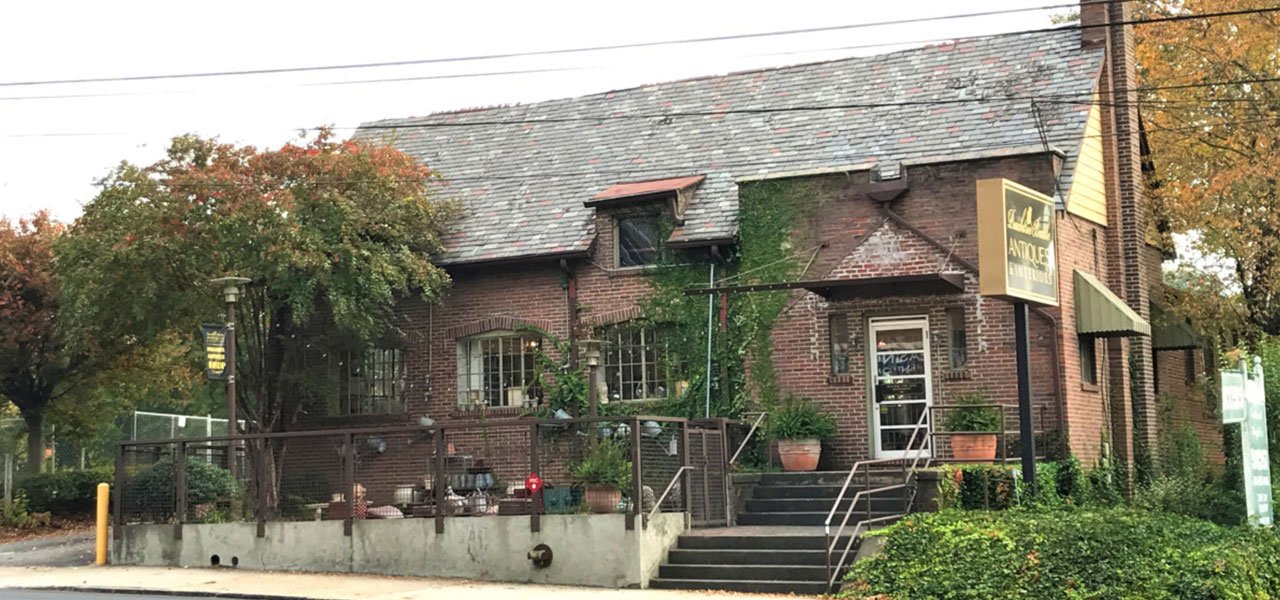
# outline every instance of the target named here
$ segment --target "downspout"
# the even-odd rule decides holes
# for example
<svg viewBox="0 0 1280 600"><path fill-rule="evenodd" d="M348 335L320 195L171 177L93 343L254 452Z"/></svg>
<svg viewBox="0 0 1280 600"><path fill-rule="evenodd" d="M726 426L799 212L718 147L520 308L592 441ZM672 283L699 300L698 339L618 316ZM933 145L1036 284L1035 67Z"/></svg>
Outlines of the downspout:
<svg viewBox="0 0 1280 600"><path fill-rule="evenodd" d="M573 271L569 266L567 260L561 259L559 265L565 278L563 286L566 292L566 302L568 335L567 336L569 347L568 365L570 370L576 370L578 361L577 326L577 308L578 302L576 280Z"/></svg>

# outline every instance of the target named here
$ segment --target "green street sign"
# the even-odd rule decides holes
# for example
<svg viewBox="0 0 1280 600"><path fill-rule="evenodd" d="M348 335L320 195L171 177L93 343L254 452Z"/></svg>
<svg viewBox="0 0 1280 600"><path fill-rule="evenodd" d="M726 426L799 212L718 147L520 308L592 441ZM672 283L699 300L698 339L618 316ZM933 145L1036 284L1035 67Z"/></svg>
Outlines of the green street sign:
<svg viewBox="0 0 1280 600"><path fill-rule="evenodd" d="M1271 475L1266 424L1265 383L1260 358L1254 357L1252 370L1242 359L1237 370L1224 370L1221 374L1224 423L1241 423L1241 433L1243 478L1247 512L1250 522L1262 526L1269 527L1273 525Z"/></svg>

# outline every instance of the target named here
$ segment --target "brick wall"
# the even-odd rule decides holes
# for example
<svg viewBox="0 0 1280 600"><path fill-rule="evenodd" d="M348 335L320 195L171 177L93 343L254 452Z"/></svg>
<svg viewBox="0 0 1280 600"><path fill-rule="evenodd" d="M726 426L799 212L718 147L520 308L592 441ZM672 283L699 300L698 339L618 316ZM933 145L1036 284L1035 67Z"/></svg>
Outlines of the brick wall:
<svg viewBox="0 0 1280 600"><path fill-rule="evenodd" d="M1156 378L1155 385L1161 406L1161 425L1167 429L1163 432L1167 435L1187 426L1196 434L1204 451L1205 458L1213 464L1225 464L1225 455L1223 449L1222 428L1216 406L1208 404L1205 393L1205 352L1201 349L1186 350L1169 350L1157 351L1154 359Z"/></svg>
<svg viewBox="0 0 1280 600"><path fill-rule="evenodd" d="M866 181L866 173L821 178L817 206L799 234L829 245L820 251L805 279L827 279L944 272L966 272L964 292L954 294L829 301L809 292L798 292L773 331L774 358L782 391L810 397L838 418L841 434L824 452L824 466L843 467L872 455L872 443L868 426L870 399L866 364L868 323L871 318L890 316L926 316L929 321L932 395L936 404L946 404L958 394L983 392L995 402L1017 407L1016 364L1012 307L1008 303L979 296L976 275L967 265L977 263L975 193L978 178L1005 177L1051 194L1050 161L1042 156L909 167L910 191L890 206L908 225L887 218L875 202L858 194L858 184ZM1038 429L1059 428L1054 351L1057 336L1047 320L1035 314L1031 318L1033 395ZM831 349L828 316L845 314L850 336L850 373L833 377L830 370ZM950 370L947 308L964 309L969 362L965 371ZM1017 430L1016 409L1008 409L1008 428Z"/></svg>

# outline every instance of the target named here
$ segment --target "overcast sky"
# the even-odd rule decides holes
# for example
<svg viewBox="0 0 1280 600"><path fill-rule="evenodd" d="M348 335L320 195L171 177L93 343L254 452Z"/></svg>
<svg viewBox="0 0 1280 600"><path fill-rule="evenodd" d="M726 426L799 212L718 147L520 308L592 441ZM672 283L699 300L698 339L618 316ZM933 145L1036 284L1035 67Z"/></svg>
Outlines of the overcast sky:
<svg viewBox="0 0 1280 600"><path fill-rule="evenodd" d="M1065 4L1071 0L937 0L786 2L719 2L651 0L639 3L581 2L290 2L225 0L199 3L168 0L145 2L5 2L0 9L0 216L21 217L45 207L61 220L73 220L95 193L94 182L122 160L146 164L159 158L170 137L188 132L256 146L278 146L305 128L331 123L345 138L359 122L457 108L535 101L628 87L649 82L889 51L906 46L867 46L1041 28L1065 8L969 18L708 43L446 63L249 76L49 85L10 85L21 82L353 64L514 53L800 29ZM442 79L420 78L531 70L537 73ZM418 79L372 83L369 79Z"/></svg>

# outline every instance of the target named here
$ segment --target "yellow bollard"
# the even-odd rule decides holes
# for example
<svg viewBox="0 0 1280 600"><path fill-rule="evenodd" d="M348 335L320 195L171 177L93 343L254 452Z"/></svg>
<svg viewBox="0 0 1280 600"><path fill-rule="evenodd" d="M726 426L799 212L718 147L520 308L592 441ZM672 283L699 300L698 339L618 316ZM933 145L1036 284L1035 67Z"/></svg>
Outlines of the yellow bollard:
<svg viewBox="0 0 1280 600"><path fill-rule="evenodd" d="M106 565L108 558L108 515L110 491L110 486L106 483L100 483L97 487L96 536L96 556L95 565Z"/></svg>

